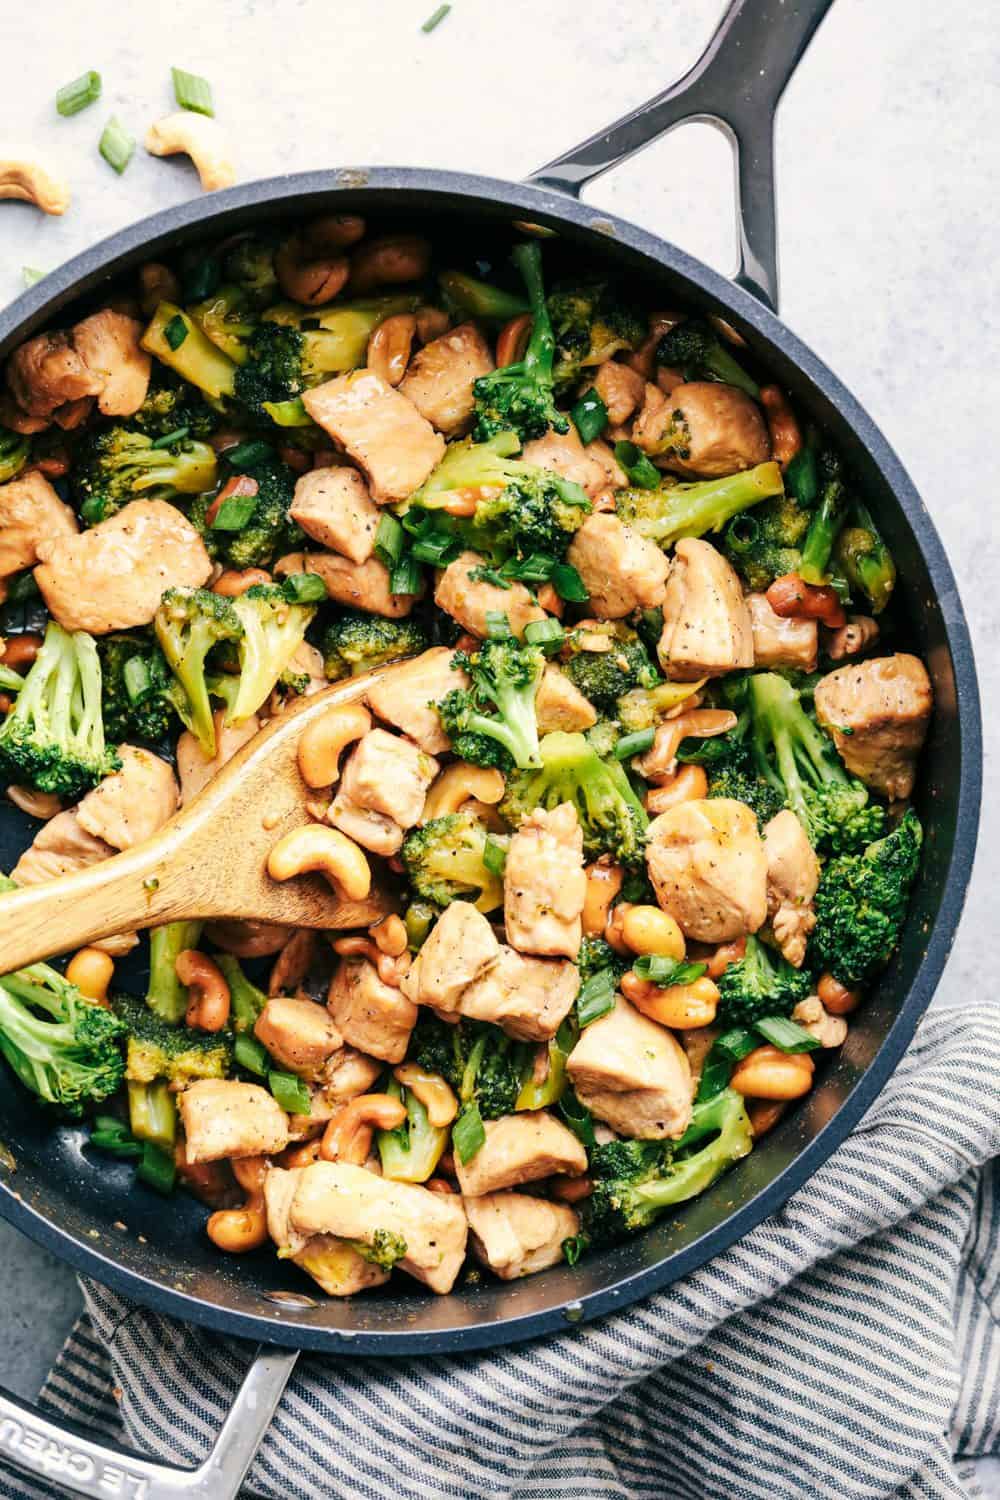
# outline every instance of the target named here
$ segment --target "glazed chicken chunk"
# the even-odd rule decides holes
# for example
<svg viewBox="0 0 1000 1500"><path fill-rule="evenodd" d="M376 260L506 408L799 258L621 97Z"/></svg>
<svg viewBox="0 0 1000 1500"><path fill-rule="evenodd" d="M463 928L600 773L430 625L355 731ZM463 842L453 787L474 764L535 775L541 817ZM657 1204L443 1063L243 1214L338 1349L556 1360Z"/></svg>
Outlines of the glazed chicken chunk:
<svg viewBox="0 0 1000 1500"><path fill-rule="evenodd" d="M102 388L102 378L91 370L74 347L70 334L65 332L51 332L39 335L23 344L10 356L7 365L7 381L12 395L21 411L30 417L49 418L63 405L98 395Z"/></svg>
<svg viewBox="0 0 1000 1500"><path fill-rule="evenodd" d="M332 1107L348 1101L370 1090L384 1071L384 1063L348 1045L344 1045L328 1057L323 1069L321 1084L321 1095L329 1113Z"/></svg>
<svg viewBox="0 0 1000 1500"><path fill-rule="evenodd" d="M663 551L613 514L601 512L589 517L574 536L567 553L567 561L578 570L589 595L589 609L598 619L621 619L638 609L654 608L663 602L669 564Z"/></svg>
<svg viewBox="0 0 1000 1500"><path fill-rule="evenodd" d="M475 1156L465 1163L456 1157L456 1173L462 1194L468 1197L480 1197L559 1173L579 1175L587 1168L586 1152L577 1137L550 1113L543 1110L522 1112L484 1123L485 1142Z"/></svg>
<svg viewBox="0 0 1000 1500"><path fill-rule="evenodd" d="M582 732L597 723L597 712L591 703L558 666L550 662L545 667L535 698L535 710L539 734L544 735L555 731Z"/></svg>
<svg viewBox="0 0 1000 1500"><path fill-rule="evenodd" d="M865 783L891 800L907 799L913 790L917 758L925 740L933 704L931 683L923 663L916 656L900 653L843 666L824 677L816 687L815 704L818 721L829 730L847 769Z"/></svg>
<svg viewBox="0 0 1000 1500"><path fill-rule="evenodd" d="M582 836L575 807L567 802L549 812L536 808L521 824L511 839L504 876L504 920L509 943L523 953L576 958L582 938L581 918L586 892Z"/></svg>
<svg viewBox="0 0 1000 1500"><path fill-rule="evenodd" d="M636 1139L680 1138L690 1122L693 1091L690 1067L683 1049L668 1030L643 1015L619 995L613 1009L585 1028L566 1062L567 1070L580 1101L614 1130Z"/></svg>
<svg viewBox="0 0 1000 1500"><path fill-rule="evenodd" d="M79 825L88 833L119 850L127 849L151 837L168 821L179 805L179 791L172 767L158 756L145 749L124 744L117 751L122 764L120 769L105 778L82 798L76 809Z"/></svg>
<svg viewBox="0 0 1000 1500"><path fill-rule="evenodd" d="M328 818L333 825L374 853L392 855L401 847L404 831L414 826L421 818L427 790L438 771L438 761L409 740L381 729L373 729L362 738L346 762Z"/></svg>
<svg viewBox="0 0 1000 1500"><path fill-rule="evenodd" d="M598 367L594 380L594 387L607 408L609 424L613 427L619 426L627 421L644 402L645 383L640 373L624 364L609 359Z"/></svg>
<svg viewBox="0 0 1000 1500"><path fill-rule="evenodd" d="M389 1279L390 1271L365 1258L350 1242L332 1235L322 1234L305 1237L293 1229L290 1222L290 1212L298 1183L300 1169L290 1170L271 1168L265 1177L264 1194L268 1231L278 1249L287 1249L292 1241L300 1246L288 1257L314 1279L324 1292L331 1296L349 1296L382 1284Z"/></svg>
<svg viewBox="0 0 1000 1500"><path fill-rule="evenodd" d="M562 1243L576 1234L579 1228L579 1217L568 1205L516 1192L503 1192L467 1198L464 1203L469 1226L470 1246L475 1257L503 1280L513 1280L545 1269L563 1260Z"/></svg>
<svg viewBox="0 0 1000 1500"><path fill-rule="evenodd" d="M225 709L218 709L213 716L216 739L216 753L212 758L208 757L191 731L184 731L179 737L176 749L177 770L181 787L181 806L188 804L239 750L257 734L261 724L256 714L238 726L228 726L224 723Z"/></svg>
<svg viewBox="0 0 1000 1500"><path fill-rule="evenodd" d="M528 623L546 618L545 613L522 583L514 582L506 589L482 579L474 579L469 575L486 565L486 559L472 551L464 551L440 573L435 592L435 603L474 636L484 638L488 635L487 615L492 612L506 613L513 634L520 637Z"/></svg>
<svg viewBox="0 0 1000 1500"><path fill-rule="evenodd" d="M438 755L450 748L450 741L443 729L435 704L453 689L468 687L468 677L462 669L454 665L454 651L447 647L435 647L410 660L396 666L392 672L368 691L367 702L378 718L395 726L430 755Z"/></svg>
<svg viewBox="0 0 1000 1500"><path fill-rule="evenodd" d="M76 518L71 507L63 503L49 481L37 469L0 486L0 581L36 563L38 559L37 547L49 538L76 536L78 529Z"/></svg>
<svg viewBox="0 0 1000 1500"><path fill-rule="evenodd" d="M775 613L765 595L753 593L747 596L746 603L750 613L753 648L753 666L760 670L778 667L790 667L812 673L816 667L818 651L818 624L816 620L782 617Z"/></svg>
<svg viewBox="0 0 1000 1500"><path fill-rule="evenodd" d="M491 372L495 368L490 346L474 323L466 322L431 341L412 358L399 388L428 422L447 437L458 437L470 424L474 409L473 385L476 379Z"/></svg>
<svg viewBox="0 0 1000 1500"><path fill-rule="evenodd" d="M758 406L749 396L736 387L716 382L695 382L676 385L660 403L648 398L633 428L634 444L658 459L663 466L680 474L706 478L726 476L755 466L770 459L770 445L766 424Z"/></svg>
<svg viewBox="0 0 1000 1500"><path fill-rule="evenodd" d="M322 546L360 565L372 557L380 512L370 496L365 480L355 469L342 466L313 469L300 476L295 485L294 499L289 514L308 536Z"/></svg>
<svg viewBox="0 0 1000 1500"><path fill-rule="evenodd" d="M255 1084L219 1079L203 1079L192 1083L177 1096L178 1107L185 1134L187 1160L192 1163L270 1154L281 1151L288 1143L288 1118L269 1091Z"/></svg>
<svg viewBox="0 0 1000 1500"><path fill-rule="evenodd" d="M817 921L812 905L818 884L820 871L819 862L799 820L792 811L785 809L772 818L762 830L767 869L767 895L768 917L774 937L785 959L795 967L801 967L804 960L808 938Z"/></svg>
<svg viewBox="0 0 1000 1500"><path fill-rule="evenodd" d="M754 666L753 634L750 613L737 576L730 564L714 546L700 539L685 538L677 542L662 601L664 623L657 654L666 677L675 681L689 681Z"/></svg>
<svg viewBox="0 0 1000 1500"><path fill-rule="evenodd" d="M389 570L374 556L359 564L335 552L307 552L286 555L275 564L275 572L281 575L304 572L316 574L323 582L332 601L345 607L379 615L391 619L409 616L418 595L392 593Z"/></svg>
<svg viewBox="0 0 1000 1500"><path fill-rule="evenodd" d="M366 474L372 499L382 506L408 498L421 485L444 455L445 442L412 402L370 370L356 370L304 392L302 400L310 416L319 424Z"/></svg>
<svg viewBox="0 0 1000 1500"><path fill-rule="evenodd" d="M574 426L570 424L566 434L560 434L551 429L543 437L530 441L523 446L522 459L526 463L550 470L577 484L593 499L609 485L609 478L606 463L591 450L592 445L584 446ZM624 484L624 474L618 482Z"/></svg>
<svg viewBox="0 0 1000 1500"><path fill-rule="evenodd" d="M132 501L115 515L78 535L57 535L37 543L39 562L33 573L51 615L67 630L84 630L96 635L151 623L166 588L204 585L212 574L212 563L197 531L177 508L163 501Z"/></svg>
<svg viewBox="0 0 1000 1500"><path fill-rule="evenodd" d="M498 1025L509 1035L519 1040L544 1041L553 1037L572 1007L579 988L579 972L570 961L527 957L504 945L495 963L458 995L457 1010L461 1016Z"/></svg>
<svg viewBox="0 0 1000 1500"><path fill-rule="evenodd" d="M686 937L708 943L728 942L757 931L767 916L767 860L754 813L744 803L726 798L687 801L665 811L650 824L647 848L647 864L659 905L677 921Z"/></svg>
<svg viewBox="0 0 1000 1500"><path fill-rule="evenodd" d="M74 347L86 366L102 382L97 398L98 409L103 416L132 416L143 405L149 385L152 359L139 345L144 326L133 318L109 308L92 315L76 325L72 335Z"/></svg>
<svg viewBox="0 0 1000 1500"><path fill-rule="evenodd" d="M500 945L487 918L470 902L453 901L444 910L430 931L409 972L402 980L402 991L415 1003L424 1004L445 1013L457 1010L462 993L496 963L500 953Z"/></svg>
<svg viewBox="0 0 1000 1500"><path fill-rule="evenodd" d="M363 957L348 957L338 963L330 983L327 1006L336 1029L349 1044L370 1056L395 1064L403 1060L411 1032L417 1020L417 1007L398 989L383 982L373 964Z"/></svg>
<svg viewBox="0 0 1000 1500"><path fill-rule="evenodd" d="M116 851L112 846L84 829L79 820L76 807L57 814L41 826L30 846L23 852L11 871L11 877L18 886L29 886L70 874L111 857Z"/></svg>
<svg viewBox="0 0 1000 1500"><path fill-rule="evenodd" d="M274 996L267 1001L254 1026L254 1035L266 1048L279 1067L311 1080L321 1079L328 1060L342 1047L343 1039L327 1009L310 999L296 996Z"/></svg>

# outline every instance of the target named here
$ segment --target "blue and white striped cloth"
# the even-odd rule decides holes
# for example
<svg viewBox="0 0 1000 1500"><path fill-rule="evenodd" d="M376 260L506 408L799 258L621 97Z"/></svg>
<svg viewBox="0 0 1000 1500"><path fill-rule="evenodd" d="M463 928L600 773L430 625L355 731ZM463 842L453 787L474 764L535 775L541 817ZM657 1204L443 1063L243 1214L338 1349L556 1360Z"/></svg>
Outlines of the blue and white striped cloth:
<svg viewBox="0 0 1000 1500"><path fill-rule="evenodd" d="M248 1493L283 1500L411 1500L569 1497L573 1500L844 1500L941 1500L980 1495L968 1457L996 1451L1000 1437L1000 1174L990 1160L1000 1153L1000 1007L934 1010L897 1073L850 1140L780 1212L694 1275L612 1319L508 1350L401 1361L303 1359L249 1476ZM44 1398L51 1409L128 1440L142 1450L190 1463L204 1456L247 1363L245 1346L169 1322L88 1284L87 1310L49 1379ZM49 1492L9 1478L0 1493L21 1500Z"/></svg>

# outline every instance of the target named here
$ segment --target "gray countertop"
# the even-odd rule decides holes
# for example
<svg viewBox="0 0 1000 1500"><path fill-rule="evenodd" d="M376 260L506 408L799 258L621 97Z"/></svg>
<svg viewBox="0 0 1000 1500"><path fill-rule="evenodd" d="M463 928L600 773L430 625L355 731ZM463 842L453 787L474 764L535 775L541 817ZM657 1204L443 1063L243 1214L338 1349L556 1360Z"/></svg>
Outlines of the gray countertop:
<svg viewBox="0 0 1000 1500"><path fill-rule="evenodd" d="M418 30L434 0L377 0L364 6L317 0L173 0L165 5L97 8L59 0L36 0L29 6L0 6L0 54L5 60L0 139L52 153L71 181L75 200L64 220L48 220L19 205L1 204L0 301L17 295L23 265L47 269L127 222L198 192L193 171L179 160L156 162L139 149L126 176L117 179L96 154L96 139L112 111L141 139L146 125L171 108L170 64L204 73L214 84L219 121L230 136L241 179L310 167L362 164L432 165L509 177L525 173L663 87L694 59L720 12L719 0L638 0L608 24L609 9L572 0L456 0L448 19L429 37ZM983 434L995 433L1000 409L1000 293L994 268L1000 152L1000 37L993 0L962 0L937 8L900 0L837 0L783 102L778 129L782 315L845 381L888 434L922 492L956 568L977 646L987 724L987 787L998 747L991 721L998 675L1000 545L993 475L983 478ZM725 270L733 263L729 148L708 126L688 126L591 188L590 200L636 221ZM0 1379L19 1392L34 1393L78 1306L70 1273L0 1224ZM944 986L954 993L978 983L977 933L992 929L997 876L997 807L988 795L975 882ZM105 93L99 105L66 122L54 115L54 90L89 66L103 72Z"/></svg>

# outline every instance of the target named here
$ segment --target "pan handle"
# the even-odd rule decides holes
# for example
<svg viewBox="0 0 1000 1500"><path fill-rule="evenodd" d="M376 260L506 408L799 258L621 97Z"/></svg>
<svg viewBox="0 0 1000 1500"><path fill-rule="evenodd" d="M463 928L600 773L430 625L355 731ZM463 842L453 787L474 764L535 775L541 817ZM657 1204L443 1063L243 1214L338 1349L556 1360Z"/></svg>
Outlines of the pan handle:
<svg viewBox="0 0 1000 1500"><path fill-rule="evenodd" d="M113 1495L125 1500L234 1500L274 1414L297 1359L297 1352L260 1346L208 1457L196 1468L181 1468L154 1461L107 1442L98 1442L70 1424L63 1425L0 1387L0 1462L47 1481L63 1491L104 1500Z"/></svg>
<svg viewBox="0 0 1000 1500"><path fill-rule="evenodd" d="M530 175L530 182L578 196L585 185L682 123L700 120L718 127L730 141L736 160L736 201L739 259L735 280L773 310L777 309L778 289L774 178L774 122L778 101L832 0L732 0L705 50L689 71L666 90Z"/></svg>

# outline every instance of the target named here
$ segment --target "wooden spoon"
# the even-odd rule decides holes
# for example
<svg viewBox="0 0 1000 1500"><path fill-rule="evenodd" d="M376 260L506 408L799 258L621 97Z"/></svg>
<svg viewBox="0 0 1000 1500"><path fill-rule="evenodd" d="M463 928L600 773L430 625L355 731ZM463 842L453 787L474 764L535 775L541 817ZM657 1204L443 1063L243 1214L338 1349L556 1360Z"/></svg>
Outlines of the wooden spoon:
<svg viewBox="0 0 1000 1500"><path fill-rule="evenodd" d="M357 701L392 668L386 667L321 691L276 717L239 751L208 784L151 839L79 872L0 896L0 975L111 935L188 919L250 919L310 928L345 929L368 926L396 908L389 892L374 880L370 896L359 902L344 901L321 875L302 875L280 883L268 877L265 867L269 851L283 834L310 821L304 802L310 794L297 769L297 744L304 729L332 706Z"/></svg>

